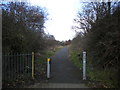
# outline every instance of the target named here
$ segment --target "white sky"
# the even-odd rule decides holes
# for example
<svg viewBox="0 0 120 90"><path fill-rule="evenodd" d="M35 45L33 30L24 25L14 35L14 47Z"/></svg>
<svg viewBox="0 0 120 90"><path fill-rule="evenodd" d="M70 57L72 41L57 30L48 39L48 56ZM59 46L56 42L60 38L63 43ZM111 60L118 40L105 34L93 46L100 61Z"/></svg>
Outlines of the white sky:
<svg viewBox="0 0 120 90"><path fill-rule="evenodd" d="M45 31L51 33L49 34L54 35L55 39L60 41L64 40L63 41L71 39L74 37L75 33L71 28L71 27L73 24L73 19L75 18L78 11L78 8L80 8L80 0L28 0L32 3L31 4L40 6L45 7L48 11L50 20L46 21L45 25L46 27Z"/></svg>

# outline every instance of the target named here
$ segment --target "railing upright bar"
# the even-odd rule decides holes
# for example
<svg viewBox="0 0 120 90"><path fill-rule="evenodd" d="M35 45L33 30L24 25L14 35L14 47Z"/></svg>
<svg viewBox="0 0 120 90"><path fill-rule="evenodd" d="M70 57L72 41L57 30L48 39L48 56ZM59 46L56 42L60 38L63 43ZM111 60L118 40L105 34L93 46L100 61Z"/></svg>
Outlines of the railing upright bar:
<svg viewBox="0 0 120 90"><path fill-rule="evenodd" d="M13 60L14 64L14 81L16 78L16 72L15 74L16 70L16 61L15 63L16 59L16 53L14 53L14 62Z"/></svg>
<svg viewBox="0 0 120 90"><path fill-rule="evenodd" d="M10 80L12 75L11 74L11 59L12 57L10 53L9 58L9 65L10 75Z"/></svg>
<svg viewBox="0 0 120 90"><path fill-rule="evenodd" d="M27 76L29 76L28 73L29 66L28 63L28 52L27 55L25 56L27 56L26 60L27 62L27 66L26 64L27 68Z"/></svg>
<svg viewBox="0 0 120 90"><path fill-rule="evenodd" d="M14 60L14 73L15 77L14 75L15 78L13 79L16 79L16 52L14 55L15 59Z"/></svg>
<svg viewBox="0 0 120 90"><path fill-rule="evenodd" d="M6 71L6 66L5 62L7 61L6 58L6 57L5 55L4 57L3 64L4 62L3 69L4 75L4 79L5 81ZM6 53L4 54L6 55Z"/></svg>
<svg viewBox="0 0 120 90"><path fill-rule="evenodd" d="M26 54L24 54L24 59L25 67L24 65L25 71L25 77L27 75L26 72L27 74L26 69L27 71L26 66Z"/></svg>
<svg viewBox="0 0 120 90"><path fill-rule="evenodd" d="M16 63L17 67L16 65L17 71L16 76L17 74L17 80L19 77L19 55L17 51L17 60L16 58L17 65Z"/></svg>
<svg viewBox="0 0 120 90"><path fill-rule="evenodd" d="M23 77L25 73L24 72L25 68L24 70L24 57L22 52L22 58L23 56L22 60L23 66Z"/></svg>
<svg viewBox="0 0 120 90"><path fill-rule="evenodd" d="M4 62L4 76L4 80L6 80L6 63L5 62L7 62L7 54L5 53L6 54Z"/></svg>
<svg viewBox="0 0 120 90"><path fill-rule="evenodd" d="M20 59L19 71L19 78L21 78L21 68L22 70L21 66L22 68L21 63L21 53L19 54L20 58L19 61Z"/></svg>
<svg viewBox="0 0 120 90"><path fill-rule="evenodd" d="M15 71L16 69L15 74L16 78L14 79L17 79L17 52L16 54L15 65Z"/></svg>
<svg viewBox="0 0 120 90"><path fill-rule="evenodd" d="M10 73L11 75L10 70L10 54L8 52L8 78L10 81Z"/></svg>
<svg viewBox="0 0 120 90"><path fill-rule="evenodd" d="M32 79L34 79L34 52L32 52Z"/></svg>
<svg viewBox="0 0 120 90"><path fill-rule="evenodd" d="M14 77L13 74L14 76L13 71L14 73L13 64L14 54L12 53L10 54L12 55L11 62L11 76L13 81Z"/></svg>
<svg viewBox="0 0 120 90"><path fill-rule="evenodd" d="M9 57L9 64L10 68L9 66L10 70L10 79L12 79L12 75L11 68L12 63L11 62L12 58L12 54L10 52Z"/></svg>
<svg viewBox="0 0 120 90"><path fill-rule="evenodd" d="M5 64L6 58L7 57L3 56L4 58L3 62L2 60L3 64L2 68L3 72L3 80L5 80ZM5 54L6 56L6 53Z"/></svg>
<svg viewBox="0 0 120 90"><path fill-rule="evenodd" d="M7 79L6 77L7 81L9 78L9 67L8 69L9 62L8 64L9 58L9 53L7 53L7 60L6 71L6 75Z"/></svg>
<svg viewBox="0 0 120 90"><path fill-rule="evenodd" d="M4 54L2 52L2 80L4 80L4 70L3 67L4 69L3 65L4 67L4 63L5 57L4 59Z"/></svg>
<svg viewBox="0 0 120 90"><path fill-rule="evenodd" d="M29 57L30 57L28 52L28 64L29 68L28 72L29 78L31 76L30 71L31 67L30 69L30 61Z"/></svg>

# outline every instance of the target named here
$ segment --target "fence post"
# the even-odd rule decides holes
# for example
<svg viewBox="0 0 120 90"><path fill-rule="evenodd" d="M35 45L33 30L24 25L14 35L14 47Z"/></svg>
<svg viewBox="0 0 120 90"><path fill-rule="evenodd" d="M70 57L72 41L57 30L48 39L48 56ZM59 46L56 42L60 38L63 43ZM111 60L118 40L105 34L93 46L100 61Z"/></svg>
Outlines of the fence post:
<svg viewBox="0 0 120 90"><path fill-rule="evenodd" d="M50 62L51 62L50 58L47 58L47 78L50 78Z"/></svg>
<svg viewBox="0 0 120 90"><path fill-rule="evenodd" d="M83 80L86 80L86 52L84 50L83 55Z"/></svg>
<svg viewBox="0 0 120 90"><path fill-rule="evenodd" d="M34 79L34 52L32 52L32 79Z"/></svg>

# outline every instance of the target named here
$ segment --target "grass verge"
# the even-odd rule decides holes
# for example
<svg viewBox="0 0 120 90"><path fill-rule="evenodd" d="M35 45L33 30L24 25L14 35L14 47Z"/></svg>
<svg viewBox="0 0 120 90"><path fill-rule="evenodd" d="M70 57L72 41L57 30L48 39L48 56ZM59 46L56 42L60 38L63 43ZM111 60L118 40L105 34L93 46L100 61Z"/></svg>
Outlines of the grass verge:
<svg viewBox="0 0 120 90"><path fill-rule="evenodd" d="M33 80L30 76L29 78L26 76L22 76L24 77L16 80L13 80L9 81L11 80L7 81L7 79L4 84L1 86L4 88L20 88L24 87L27 88L29 86L34 84L35 83L39 83L46 82L47 78L46 77L46 64L47 58L48 58L54 55L59 49L64 48L61 46L55 46L57 47L53 47L46 50L39 55L35 55L35 79Z"/></svg>
<svg viewBox="0 0 120 90"><path fill-rule="evenodd" d="M97 70L92 68L88 68L87 66L87 76L89 77L89 81L90 81L87 85L93 88L114 88L118 87L116 86L118 82L117 77L117 71L114 69L101 70Z"/></svg>
<svg viewBox="0 0 120 90"><path fill-rule="evenodd" d="M77 67L80 69L82 69L82 60L81 55L79 58L78 53L78 51L70 51L69 54L70 54L69 57L70 59L75 65Z"/></svg>
<svg viewBox="0 0 120 90"><path fill-rule="evenodd" d="M117 75L117 71L114 69L113 68L104 70L102 68L102 70L95 68L92 67L92 65L89 60L89 57L87 57L86 71L87 69L86 74L87 78L86 83L87 86L93 88L116 88L116 86L118 82L117 77L118 77ZM73 47L69 47L69 57L72 62L76 65L76 67L80 68L82 71L82 54L81 50L74 49ZM76 56L80 53L80 57Z"/></svg>
<svg viewBox="0 0 120 90"><path fill-rule="evenodd" d="M46 82L46 68L47 62L47 58L51 58L51 56L52 56L60 49L64 47L61 46L58 46L50 48L45 51L39 56L36 57L35 66L35 74L36 82Z"/></svg>

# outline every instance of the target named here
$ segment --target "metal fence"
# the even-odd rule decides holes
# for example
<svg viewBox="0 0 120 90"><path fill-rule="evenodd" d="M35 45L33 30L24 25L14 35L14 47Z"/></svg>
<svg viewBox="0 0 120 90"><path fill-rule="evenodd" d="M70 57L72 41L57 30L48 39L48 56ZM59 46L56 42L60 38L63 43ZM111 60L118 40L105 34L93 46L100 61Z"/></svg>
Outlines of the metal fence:
<svg viewBox="0 0 120 90"><path fill-rule="evenodd" d="M29 53L25 54L21 53L13 53L15 54L11 53L13 54L9 53L10 54L6 53L3 53L2 58L2 79L5 80L14 80L24 78L28 77L26 78L32 78L30 77L34 78L34 53Z"/></svg>

